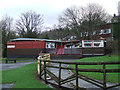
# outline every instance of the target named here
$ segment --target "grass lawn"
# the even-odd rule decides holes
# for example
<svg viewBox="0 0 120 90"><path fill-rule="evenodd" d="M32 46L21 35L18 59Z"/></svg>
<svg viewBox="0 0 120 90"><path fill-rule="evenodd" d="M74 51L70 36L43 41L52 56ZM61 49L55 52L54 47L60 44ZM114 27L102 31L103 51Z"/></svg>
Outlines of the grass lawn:
<svg viewBox="0 0 120 90"><path fill-rule="evenodd" d="M0 58L1 61L5 61L7 59L5 58Z"/></svg>
<svg viewBox="0 0 120 90"><path fill-rule="evenodd" d="M33 63L34 64L29 64L25 66L9 70L5 71L2 71L2 83L12 83L12 82L16 84L12 87L15 88L49 88L50 90L50 88L46 86L46 85L35 79L35 75L33 74L35 74L35 70L38 70L36 68L37 64Z"/></svg>
<svg viewBox="0 0 120 90"><path fill-rule="evenodd" d="M0 58L0 63L5 62L6 58Z"/></svg>
<svg viewBox="0 0 120 90"><path fill-rule="evenodd" d="M106 56L93 57L89 57L77 60L74 62L103 62L114 61L118 61L118 56L113 55L113 56L110 57ZM119 80L120 73L107 73L107 82L119 83L118 82L120 83L120 78ZM102 81L103 79L103 74L101 73L87 72L79 72L79 73L92 78L97 79ZM79 65L78 68L81 69L102 69L102 65ZM119 65L107 65L106 68L109 69L118 69L119 67ZM69 67L76 67L74 65L70 65Z"/></svg>
<svg viewBox="0 0 120 90"><path fill-rule="evenodd" d="M2 82L2 71L0 69L0 82Z"/></svg>

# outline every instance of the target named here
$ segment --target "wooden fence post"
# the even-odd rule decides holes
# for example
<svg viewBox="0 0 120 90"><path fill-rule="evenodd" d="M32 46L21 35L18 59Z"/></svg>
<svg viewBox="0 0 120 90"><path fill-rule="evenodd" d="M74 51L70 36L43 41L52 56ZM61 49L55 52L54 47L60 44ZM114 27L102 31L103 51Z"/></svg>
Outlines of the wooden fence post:
<svg viewBox="0 0 120 90"><path fill-rule="evenodd" d="M41 79L42 70L41 69L42 69L41 66L41 59L40 61L40 65L39 63L40 67L40 75L39 78Z"/></svg>
<svg viewBox="0 0 120 90"><path fill-rule="evenodd" d="M47 84L47 80L46 73L46 61L44 61L44 79L46 84Z"/></svg>
<svg viewBox="0 0 120 90"><path fill-rule="evenodd" d="M78 64L76 62L76 90L78 90Z"/></svg>
<svg viewBox="0 0 120 90"><path fill-rule="evenodd" d="M59 63L59 89L61 86L61 63Z"/></svg>
<svg viewBox="0 0 120 90"><path fill-rule="evenodd" d="M103 66L103 89L106 90L106 67L104 63Z"/></svg>

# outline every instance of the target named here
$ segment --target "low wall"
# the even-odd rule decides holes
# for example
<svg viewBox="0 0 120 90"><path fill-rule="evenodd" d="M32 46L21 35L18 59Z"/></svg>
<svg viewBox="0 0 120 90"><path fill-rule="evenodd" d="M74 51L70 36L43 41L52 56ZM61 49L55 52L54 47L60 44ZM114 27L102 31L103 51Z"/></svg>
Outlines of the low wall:
<svg viewBox="0 0 120 90"><path fill-rule="evenodd" d="M50 58L53 59L78 59L82 58L82 55L68 55L62 54L64 55L51 55Z"/></svg>
<svg viewBox="0 0 120 90"><path fill-rule="evenodd" d="M99 48L97 47L95 48L82 48L82 54L85 55L104 55L105 53L105 49L100 47Z"/></svg>
<svg viewBox="0 0 120 90"><path fill-rule="evenodd" d="M14 58L12 57L17 58L37 58L39 53L42 51L43 51L44 53L45 49L7 49L7 58Z"/></svg>
<svg viewBox="0 0 120 90"><path fill-rule="evenodd" d="M104 55L105 53L105 52L104 48L73 48L71 51L71 48L67 48L67 50L65 47L64 52L64 54L60 55L62 54L58 54L58 56L55 51L55 48L51 49L7 49L7 58L37 58L39 53L42 51L43 53L47 53L51 54L52 58L51 56L51 59L57 58L62 59L67 59L68 58L69 59L80 58L87 55L93 56L94 54L94 56L97 55Z"/></svg>

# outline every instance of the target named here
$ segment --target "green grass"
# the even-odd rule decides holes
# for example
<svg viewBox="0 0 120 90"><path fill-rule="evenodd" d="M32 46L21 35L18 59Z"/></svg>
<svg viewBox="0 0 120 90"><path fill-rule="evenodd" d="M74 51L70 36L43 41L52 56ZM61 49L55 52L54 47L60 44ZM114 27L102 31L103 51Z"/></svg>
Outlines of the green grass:
<svg viewBox="0 0 120 90"><path fill-rule="evenodd" d="M0 82L2 82L2 71L0 69Z"/></svg>
<svg viewBox="0 0 120 90"><path fill-rule="evenodd" d="M5 71L2 71L2 83L14 83L16 84L12 87L15 88L48 88L46 85L35 79L34 74L35 74L35 70L38 70L36 69L37 65L38 64L32 63L34 64L29 64L25 66L18 68Z"/></svg>
<svg viewBox="0 0 120 90"><path fill-rule="evenodd" d="M74 62L106 62L110 61L110 62L114 61L118 61L118 56L114 55L110 57L106 56L94 57L90 57L77 60ZM120 83L119 77L120 75L120 73L107 73L107 82ZM87 72L79 72L79 73L84 75L95 79L100 80L102 81L103 79L103 74L101 73ZM102 65L79 65L78 68L81 69L102 69ZM109 69L118 69L119 67L119 65L106 65L106 68ZM70 67L76 67L74 65L70 65Z"/></svg>
<svg viewBox="0 0 120 90"><path fill-rule="evenodd" d="M5 61L7 59L5 58L0 58L1 61Z"/></svg>

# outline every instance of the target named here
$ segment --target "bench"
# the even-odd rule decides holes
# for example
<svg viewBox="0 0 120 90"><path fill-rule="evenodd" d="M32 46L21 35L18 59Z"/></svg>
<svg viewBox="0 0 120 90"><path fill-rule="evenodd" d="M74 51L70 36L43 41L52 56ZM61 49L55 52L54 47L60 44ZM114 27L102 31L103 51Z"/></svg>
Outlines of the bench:
<svg viewBox="0 0 120 90"><path fill-rule="evenodd" d="M15 64L16 62L16 58L10 58L6 60L6 63L8 63L8 61L14 61Z"/></svg>

